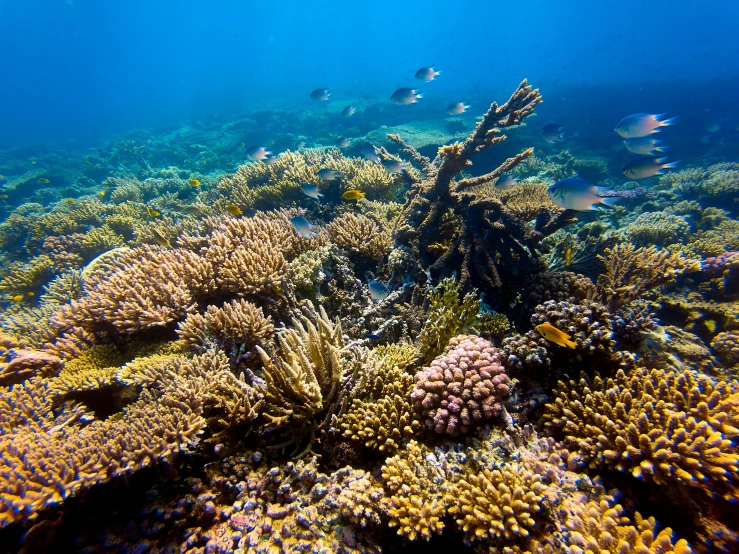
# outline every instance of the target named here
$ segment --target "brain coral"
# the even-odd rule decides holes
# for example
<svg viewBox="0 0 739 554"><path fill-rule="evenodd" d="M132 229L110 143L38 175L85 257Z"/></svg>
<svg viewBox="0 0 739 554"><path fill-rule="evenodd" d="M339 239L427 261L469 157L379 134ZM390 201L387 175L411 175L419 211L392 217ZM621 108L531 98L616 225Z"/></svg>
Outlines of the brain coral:
<svg viewBox="0 0 739 554"><path fill-rule="evenodd" d="M500 361L500 356L496 348L488 341L476 336L468 335L459 335L449 342L450 350L433 361L430 366L423 369L415 376L416 384L410 396L415 408L426 417L425 427L440 434L449 434L453 436L466 433L477 424L491 419L501 412L500 400L508 394L510 381Z"/></svg>

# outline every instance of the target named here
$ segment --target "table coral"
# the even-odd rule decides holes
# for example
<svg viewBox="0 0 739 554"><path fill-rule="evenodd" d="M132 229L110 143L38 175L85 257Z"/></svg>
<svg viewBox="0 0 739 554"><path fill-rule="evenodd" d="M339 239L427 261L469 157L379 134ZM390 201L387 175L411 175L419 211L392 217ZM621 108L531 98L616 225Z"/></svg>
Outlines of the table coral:
<svg viewBox="0 0 739 554"><path fill-rule="evenodd" d="M415 387L409 396L415 408L425 417L424 426L435 433L455 436L468 433L473 427L497 417L502 411L500 402L509 394L510 382L500 361L500 354L490 342L473 335L459 335L450 341L448 351L415 375Z"/></svg>

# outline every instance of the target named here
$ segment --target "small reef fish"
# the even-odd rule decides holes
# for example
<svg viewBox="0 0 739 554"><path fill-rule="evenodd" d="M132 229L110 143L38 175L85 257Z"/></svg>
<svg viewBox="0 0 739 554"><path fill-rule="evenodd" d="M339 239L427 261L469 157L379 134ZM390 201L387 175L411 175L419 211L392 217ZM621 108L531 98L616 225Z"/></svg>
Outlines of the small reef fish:
<svg viewBox="0 0 739 554"><path fill-rule="evenodd" d="M622 173L628 178L637 180L664 174L666 169L673 169L677 167L679 163L678 161L665 163L667 157L657 158L638 157L631 160L622 168Z"/></svg>
<svg viewBox="0 0 739 554"><path fill-rule="evenodd" d="M470 106L460 102L449 104L446 111L448 115L459 115L465 112Z"/></svg>
<svg viewBox="0 0 739 554"><path fill-rule="evenodd" d="M668 119L661 119L667 114L633 114L626 117L620 121L614 129L615 132L624 139L639 138L658 132L661 127L666 126L674 125L676 121L675 117Z"/></svg>
<svg viewBox="0 0 739 554"><path fill-rule="evenodd" d="M326 168L322 168L317 172L317 176L322 180L327 181L332 181L341 179L344 176L337 170Z"/></svg>
<svg viewBox="0 0 739 554"><path fill-rule="evenodd" d="M107 191L103 190L97 193L101 198L104 197L105 197L106 193L106 192Z"/></svg>
<svg viewBox="0 0 739 554"><path fill-rule="evenodd" d="M72 198L67 198L69 199L65 199L65 203L69 205L74 205L76 204L76 200Z"/></svg>
<svg viewBox="0 0 739 554"><path fill-rule="evenodd" d="M541 134L545 141L551 143L555 143L562 142L565 138L565 128L561 125L554 123L548 123L542 127Z"/></svg>
<svg viewBox="0 0 739 554"><path fill-rule="evenodd" d="M170 248L172 247L170 242L157 228L153 228L152 233L154 242L159 245L165 247Z"/></svg>
<svg viewBox="0 0 739 554"><path fill-rule="evenodd" d="M495 184L496 187L504 190L512 187L518 182L517 178L510 174L501 174L498 178Z"/></svg>
<svg viewBox="0 0 739 554"><path fill-rule="evenodd" d="M572 262L573 251L572 247L570 247L565 251L564 258L564 259L566 266L570 266Z"/></svg>
<svg viewBox="0 0 739 554"><path fill-rule="evenodd" d="M51 181L47 178L39 178L38 181L38 183L43 184L49 184L50 182Z"/></svg>
<svg viewBox="0 0 739 554"><path fill-rule="evenodd" d="M374 279L368 281L368 285L370 296L373 302L380 302L384 300L390 293L390 289L385 285L379 281Z"/></svg>
<svg viewBox="0 0 739 554"><path fill-rule="evenodd" d="M301 216L296 216L292 218L291 217L290 222L292 227L301 237L306 238L310 238L315 232L313 230L313 226L305 217Z"/></svg>
<svg viewBox="0 0 739 554"><path fill-rule="evenodd" d="M364 158L368 161L375 163L380 163L380 160L377 154L377 150L371 143L365 142L362 148L362 154Z"/></svg>
<svg viewBox="0 0 739 554"><path fill-rule="evenodd" d="M606 187L600 187L576 177L570 177L559 181L548 187L547 192L552 201L560 207L567 209L582 211L598 210L602 206L612 207L624 194L611 190Z"/></svg>
<svg viewBox="0 0 739 554"><path fill-rule="evenodd" d="M35 293L31 291L27 293L27 296L30 297L34 297L35 295Z"/></svg>
<svg viewBox="0 0 739 554"><path fill-rule="evenodd" d="M356 107L352 105L349 105L342 110L342 116L347 118L353 116L356 112Z"/></svg>
<svg viewBox="0 0 739 554"><path fill-rule="evenodd" d="M188 205L181 207L181 211L187 214L199 214L203 213L203 212L202 208L197 205L192 204L194 205Z"/></svg>
<svg viewBox="0 0 739 554"><path fill-rule="evenodd" d="M265 147L259 146L251 146L246 149L245 153L248 160L256 162L262 160L271 154Z"/></svg>
<svg viewBox="0 0 739 554"><path fill-rule="evenodd" d="M243 213L242 209L238 206L230 204L225 207L225 208L227 212L228 213L233 216L238 216L243 214Z"/></svg>
<svg viewBox="0 0 739 554"><path fill-rule="evenodd" d="M304 194L309 197L315 199L325 196L319 192L318 187L312 184L307 183L302 185L301 184L301 189Z"/></svg>
<svg viewBox="0 0 739 554"><path fill-rule="evenodd" d="M547 340L563 347L576 348L577 344L570 340L571 336L554 326L547 323L544 323L536 326L537 331Z"/></svg>
<svg viewBox="0 0 739 554"><path fill-rule="evenodd" d="M312 91L310 96L313 100L321 102L328 100L331 94L328 89L323 88L319 88Z"/></svg>
<svg viewBox="0 0 739 554"><path fill-rule="evenodd" d="M267 165L272 165L278 162L278 156L275 156L271 154L262 159L263 160L261 161Z"/></svg>
<svg viewBox="0 0 739 554"><path fill-rule="evenodd" d="M191 185L195 187L199 187L201 184L201 182L197 179L189 179L188 182Z"/></svg>
<svg viewBox="0 0 739 554"><path fill-rule="evenodd" d="M158 217L160 214L161 213L157 211L152 209L147 206L146 209L147 215L151 217Z"/></svg>
<svg viewBox="0 0 739 554"><path fill-rule="evenodd" d="M349 139L342 137L337 140L335 144L338 148L344 148L348 147L350 143Z"/></svg>
<svg viewBox="0 0 739 554"><path fill-rule="evenodd" d="M296 145L297 149L298 149L302 148L306 146L306 141L302 140L299 140Z"/></svg>
<svg viewBox="0 0 739 554"><path fill-rule="evenodd" d="M417 102L417 100L422 98L422 94L417 91L417 90L409 88L399 88L392 94L391 98L396 105L409 105Z"/></svg>
<svg viewBox="0 0 739 554"><path fill-rule="evenodd" d="M420 81L429 82L434 80L436 76L441 75L441 71L435 71L433 67L421 67L415 74L415 78Z"/></svg>
<svg viewBox="0 0 739 554"><path fill-rule="evenodd" d="M627 150L635 154L647 156L655 156L659 154L664 154L667 149L667 146L658 146L662 141L649 136L641 137L629 139L625 139L623 142Z"/></svg>
<svg viewBox="0 0 739 554"><path fill-rule="evenodd" d="M371 333L369 333L365 335L365 339L366 338L372 341L377 341L381 340L381 336L377 334Z"/></svg>
<svg viewBox="0 0 739 554"><path fill-rule="evenodd" d="M355 189L351 189L346 191L342 194L342 198L346 200L357 200L365 197L366 193Z"/></svg>
<svg viewBox="0 0 739 554"><path fill-rule="evenodd" d="M22 301L24 297L24 295L23 294L19 294L12 297L11 296L11 301L14 303L18 303Z"/></svg>
<svg viewBox="0 0 739 554"><path fill-rule="evenodd" d="M382 161L383 166L389 173L394 174L398 174L405 170L404 164L399 161L390 159Z"/></svg>

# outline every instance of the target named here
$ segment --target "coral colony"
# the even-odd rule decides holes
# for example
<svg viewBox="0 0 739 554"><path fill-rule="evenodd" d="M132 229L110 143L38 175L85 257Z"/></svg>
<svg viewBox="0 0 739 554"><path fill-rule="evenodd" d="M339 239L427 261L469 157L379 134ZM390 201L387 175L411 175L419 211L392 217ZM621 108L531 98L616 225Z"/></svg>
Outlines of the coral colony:
<svg viewBox="0 0 739 554"><path fill-rule="evenodd" d="M593 187L610 173L605 159L572 156L564 147L536 157L529 146L473 177L466 171L476 156L515 135L522 141L542 141L539 130L525 125L543 97L524 80L505 103L491 105L465 139L404 138L402 131L337 147L306 144L305 137L246 149L251 160L230 174L214 174L220 153L203 151L196 158L201 171L178 170L177 141L166 143L171 160L157 170L158 139L120 141L86 159L84 192L45 204L30 201L8 208L0 225L2 314L0 333L0 550L100 552L374 553L421 545L421 551L525 553L643 553L736 552L739 548L739 245L739 164L725 163L659 174L663 159L639 158L628 171L654 179L648 188L632 183ZM631 150L648 156L659 144L641 139L639 130L669 123L637 113L618 125ZM568 129L552 122L542 131L552 145L567 140ZM393 96L400 104L421 97L409 88ZM129 169L103 179L113 162ZM330 92L320 88L310 96L324 104ZM438 72L426 67L420 79L430 81Z"/></svg>

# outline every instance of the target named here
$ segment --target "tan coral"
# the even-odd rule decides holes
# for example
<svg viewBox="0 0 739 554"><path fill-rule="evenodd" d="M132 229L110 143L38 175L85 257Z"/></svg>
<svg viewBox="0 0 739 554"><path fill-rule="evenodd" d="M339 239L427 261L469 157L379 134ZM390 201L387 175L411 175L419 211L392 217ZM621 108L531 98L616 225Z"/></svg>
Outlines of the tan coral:
<svg viewBox="0 0 739 554"><path fill-rule="evenodd" d="M327 227L327 231L332 242L350 253L375 259L381 258L388 253L390 246L390 237L381 227L378 223L366 216L350 214L346 214L333 220Z"/></svg>

